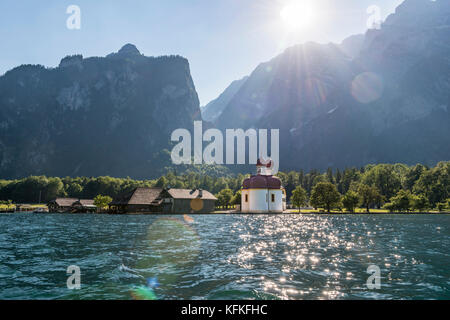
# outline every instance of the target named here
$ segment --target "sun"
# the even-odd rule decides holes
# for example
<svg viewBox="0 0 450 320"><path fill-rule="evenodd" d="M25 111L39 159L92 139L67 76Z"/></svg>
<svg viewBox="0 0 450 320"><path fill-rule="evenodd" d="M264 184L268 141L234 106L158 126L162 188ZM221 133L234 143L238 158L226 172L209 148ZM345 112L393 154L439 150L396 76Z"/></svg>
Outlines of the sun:
<svg viewBox="0 0 450 320"><path fill-rule="evenodd" d="M315 14L314 9L310 3L298 1L294 3L286 5L281 11L280 15L284 23L289 30L294 31L298 31L306 28L311 25L315 18Z"/></svg>

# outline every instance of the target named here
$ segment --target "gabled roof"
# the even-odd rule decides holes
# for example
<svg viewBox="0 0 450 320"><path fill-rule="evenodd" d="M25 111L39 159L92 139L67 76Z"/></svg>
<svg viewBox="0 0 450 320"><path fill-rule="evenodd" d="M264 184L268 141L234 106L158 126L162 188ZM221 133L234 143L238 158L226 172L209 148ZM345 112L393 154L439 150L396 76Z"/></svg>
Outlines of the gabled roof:
<svg viewBox="0 0 450 320"><path fill-rule="evenodd" d="M187 189L169 189L167 190L166 190L172 198L177 199L194 199L213 200L217 200L217 198L212 194L209 191L196 189L195 190ZM202 196L200 198L200 194L201 192Z"/></svg>
<svg viewBox="0 0 450 320"><path fill-rule="evenodd" d="M141 205L150 205L159 196L163 189L161 188L152 188L138 187L131 192L115 199L109 205L126 205L130 204Z"/></svg>
<svg viewBox="0 0 450 320"><path fill-rule="evenodd" d="M73 206L71 205L79 199L73 198L56 198L55 200L51 201L51 203L55 203L59 206L64 207L68 207Z"/></svg>
<svg viewBox="0 0 450 320"><path fill-rule="evenodd" d="M88 199L81 199L77 201L73 204L80 204L82 206L86 207L90 207L95 206L94 204L94 200Z"/></svg>

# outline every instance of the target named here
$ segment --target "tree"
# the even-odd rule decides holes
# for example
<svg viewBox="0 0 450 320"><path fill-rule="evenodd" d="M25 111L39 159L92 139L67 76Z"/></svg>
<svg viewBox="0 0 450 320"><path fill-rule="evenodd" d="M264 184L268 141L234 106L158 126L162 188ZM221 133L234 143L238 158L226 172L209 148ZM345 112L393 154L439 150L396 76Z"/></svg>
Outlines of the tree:
<svg viewBox="0 0 450 320"><path fill-rule="evenodd" d="M442 212L445 211L448 207L449 209L448 204L449 204L448 201L446 202L442 202L438 203L436 207L439 212Z"/></svg>
<svg viewBox="0 0 450 320"><path fill-rule="evenodd" d="M402 188L400 173L398 172L407 171L406 167L399 167L395 165L385 164L380 164L373 166L366 166L366 170L362 178L362 183L367 185L376 187L379 193L383 196L385 196L387 200L396 195L396 193Z"/></svg>
<svg viewBox="0 0 450 320"><path fill-rule="evenodd" d="M341 195L339 193L336 188L336 186L329 182L318 182L314 187L311 193L311 198L310 203L316 208L321 207L325 207L329 213L332 207L339 204Z"/></svg>
<svg viewBox="0 0 450 320"><path fill-rule="evenodd" d="M160 177L155 186L160 188L164 188L167 187L168 183L167 179L163 176L161 177Z"/></svg>
<svg viewBox="0 0 450 320"><path fill-rule="evenodd" d="M301 186L297 186L292 192L291 201L295 207L299 208L299 212L301 207L307 204L307 195L306 190L304 190Z"/></svg>
<svg viewBox="0 0 450 320"><path fill-rule="evenodd" d="M82 186L78 183L74 182L69 185L68 186L66 191L69 197L74 197L78 198L81 197L83 190Z"/></svg>
<svg viewBox="0 0 450 320"><path fill-rule="evenodd" d="M233 197L233 193L231 189L224 189L220 191L216 196L218 200L218 205L221 206L228 208L229 204L230 205L232 197Z"/></svg>
<svg viewBox="0 0 450 320"><path fill-rule="evenodd" d="M415 210L422 211L426 210L430 208L430 204L426 196L422 194L420 195L413 195L411 196L412 204L412 208Z"/></svg>
<svg viewBox="0 0 450 320"><path fill-rule="evenodd" d="M413 189L416 194L425 194L428 199L430 203L433 207L440 202L445 202L450 195L450 162L439 162L437 166L429 170L424 171L414 185Z"/></svg>
<svg viewBox="0 0 450 320"><path fill-rule="evenodd" d="M393 203L389 202L387 203L385 203L382 208L389 211L389 212L393 212L398 210L397 209L394 205Z"/></svg>
<svg viewBox="0 0 450 320"><path fill-rule="evenodd" d="M343 196L342 201L343 206L349 211L353 213L359 202L359 195L355 192L350 190Z"/></svg>
<svg viewBox="0 0 450 320"><path fill-rule="evenodd" d="M64 185L60 179L61 178L48 178L48 182L46 187L41 195L41 201L47 202L56 198L60 196L64 195Z"/></svg>
<svg viewBox="0 0 450 320"><path fill-rule="evenodd" d="M326 175L327 177L327 181L334 184L335 180L334 182L333 172L332 168L328 168L327 171Z"/></svg>
<svg viewBox="0 0 450 320"><path fill-rule="evenodd" d="M94 199L94 205L101 209L105 208L112 202L112 198L109 196L97 195Z"/></svg>
<svg viewBox="0 0 450 320"><path fill-rule="evenodd" d="M416 181L420 179L420 177L427 169L424 165L420 164L418 164L413 167L409 169L405 176L404 187L407 191L408 190L412 191Z"/></svg>
<svg viewBox="0 0 450 320"><path fill-rule="evenodd" d="M372 186L369 186L365 184L360 184L358 188L358 194L360 198L361 203L366 209L369 214L370 210L370 207L376 204L381 203L382 199L382 197L377 188Z"/></svg>
<svg viewBox="0 0 450 320"><path fill-rule="evenodd" d="M234 205L240 205L241 203L241 190L238 190L232 198L231 200L231 204Z"/></svg>
<svg viewBox="0 0 450 320"><path fill-rule="evenodd" d="M342 193L346 193L350 188L352 184L359 183L361 176L360 171L355 168L351 168L353 169L345 169L343 173L341 181L340 186Z"/></svg>
<svg viewBox="0 0 450 320"><path fill-rule="evenodd" d="M390 209L393 211L410 211L412 207L413 202L413 198L411 193L410 191L400 190L394 198L393 196L390 200L391 205Z"/></svg>

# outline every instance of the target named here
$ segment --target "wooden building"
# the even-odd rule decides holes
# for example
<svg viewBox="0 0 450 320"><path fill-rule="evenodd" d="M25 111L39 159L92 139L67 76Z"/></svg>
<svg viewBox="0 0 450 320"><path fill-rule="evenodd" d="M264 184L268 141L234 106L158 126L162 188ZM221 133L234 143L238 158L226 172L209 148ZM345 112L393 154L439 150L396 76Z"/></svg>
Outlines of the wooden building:
<svg viewBox="0 0 450 320"><path fill-rule="evenodd" d="M97 210L97 206L94 205L94 200L88 199L81 199L77 201L75 201L72 205L72 212L79 213L95 213Z"/></svg>
<svg viewBox="0 0 450 320"><path fill-rule="evenodd" d="M162 202L160 205L160 212L165 213L183 214L190 213L209 213L214 212L215 208L216 197L206 190L198 189L166 189L162 191L160 198Z"/></svg>
<svg viewBox="0 0 450 320"><path fill-rule="evenodd" d="M57 213L72 212L72 206L74 202L78 201L78 199L72 198L57 198L57 199L50 201L47 205L50 213Z"/></svg>
<svg viewBox="0 0 450 320"><path fill-rule="evenodd" d="M217 198L208 191L199 189L181 189L143 188L137 188L130 192L113 200L109 206L111 213L171 213L175 214L198 213L209 213L214 211Z"/></svg>
<svg viewBox="0 0 450 320"><path fill-rule="evenodd" d="M128 193L123 195L112 201L109 205L109 209L111 213L151 213L158 212L158 206L159 202L157 200L161 193L163 189L161 188L151 188L139 187Z"/></svg>

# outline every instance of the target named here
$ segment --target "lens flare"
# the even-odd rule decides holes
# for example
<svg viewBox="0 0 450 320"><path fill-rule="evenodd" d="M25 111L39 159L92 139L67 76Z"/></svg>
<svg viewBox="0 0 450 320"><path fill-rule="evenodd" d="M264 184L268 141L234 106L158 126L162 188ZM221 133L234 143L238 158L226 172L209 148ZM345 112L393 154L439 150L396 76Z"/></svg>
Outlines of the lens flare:
<svg viewBox="0 0 450 320"><path fill-rule="evenodd" d="M190 201L190 205L191 209L195 212L197 212L202 210L204 206L204 203L202 199L199 199L197 198Z"/></svg>
<svg viewBox="0 0 450 320"><path fill-rule="evenodd" d="M188 215L186 214L182 216L184 217L183 218L186 223L193 223L194 221L194 219Z"/></svg>
<svg viewBox="0 0 450 320"><path fill-rule="evenodd" d="M157 300L156 294L154 292L151 288L143 286L141 286L134 288L131 292L131 296L136 300Z"/></svg>
<svg viewBox="0 0 450 320"><path fill-rule="evenodd" d="M373 102L377 100L381 97L384 90L384 86L383 79L378 75L372 72L364 72L355 77L351 85L351 92L353 96L358 102L366 104Z"/></svg>
<svg viewBox="0 0 450 320"><path fill-rule="evenodd" d="M156 267L160 269L170 270L190 263L196 260L199 254L201 241L195 230L182 220L174 218L161 218L154 221L148 229L147 238L146 242L148 254L138 260L136 268L142 270Z"/></svg>

